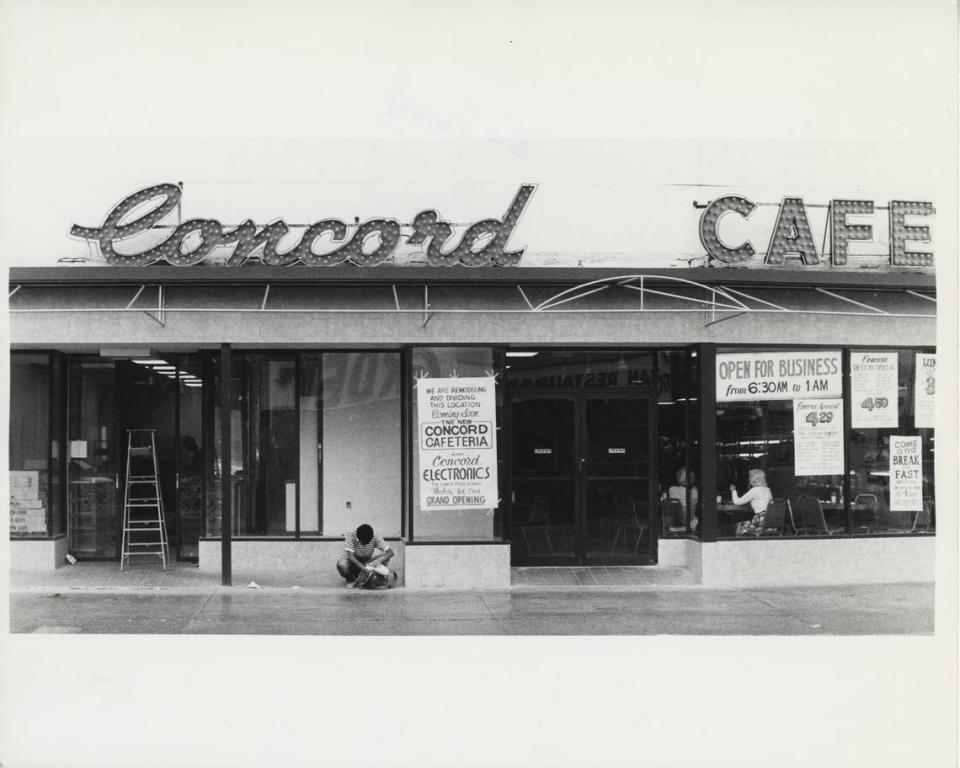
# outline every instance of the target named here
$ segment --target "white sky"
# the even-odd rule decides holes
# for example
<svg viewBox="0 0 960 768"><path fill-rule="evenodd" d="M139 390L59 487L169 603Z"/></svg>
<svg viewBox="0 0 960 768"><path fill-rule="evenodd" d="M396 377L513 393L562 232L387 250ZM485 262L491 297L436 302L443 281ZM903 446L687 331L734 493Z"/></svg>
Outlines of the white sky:
<svg viewBox="0 0 960 768"><path fill-rule="evenodd" d="M85 245L66 236L72 222L97 226L115 203L137 189L160 182L184 181L184 217L309 223L319 219L388 216L406 222L422 209L436 207L449 221L468 222L503 214L520 182L539 185L510 246L527 248L526 263L670 265L701 254L694 203L722 194L742 194L759 203L790 195L818 204L837 198L930 200L938 206L933 241L952 207L951 119L950 3L813 3L805 7L743 1L717 7L706 2L508 3L181 3L5 2L0 39L0 253L9 265L48 265L88 253ZM759 251L765 249L771 227L757 216L748 233ZM882 253L886 243L851 248Z"/></svg>
<svg viewBox="0 0 960 768"><path fill-rule="evenodd" d="M954 285L956 252L956 4L942 0L813 0L809 2L604 0L419 2L0 0L0 264L47 265L87 249L66 236L71 224L98 225L113 204L141 186L183 180L185 216L305 222L327 217L409 217L430 206L455 222L501 215L521 182L539 184L512 244L569 263L627 252L630 264L665 265L699 250L693 201L735 191L761 203L796 194L815 204L837 197L934 201L938 277ZM428 639L0 637L0 760L5 765L369 765L636 764L640 765L952 765L956 670L954 570L938 581L937 636L925 638L615 638ZM391 707L383 718L368 717L344 694L361 668ZM939 571L956 564L949 516L937 534ZM943 355L943 381L955 382L955 359ZM939 339L955 314L943 301ZM373 749L364 749L355 731L370 728ZM764 249L769 232L752 238Z"/></svg>

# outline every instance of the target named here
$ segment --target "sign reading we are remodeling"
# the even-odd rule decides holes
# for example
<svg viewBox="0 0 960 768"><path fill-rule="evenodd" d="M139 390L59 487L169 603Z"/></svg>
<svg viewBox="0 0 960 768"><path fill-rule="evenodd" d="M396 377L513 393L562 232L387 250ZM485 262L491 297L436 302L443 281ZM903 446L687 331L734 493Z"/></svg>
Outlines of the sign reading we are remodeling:
<svg viewBox="0 0 960 768"><path fill-rule="evenodd" d="M422 510L459 509L492 509L498 507L495 388L494 377L472 377L468 378L420 378L417 383L420 490L420 506Z"/></svg>

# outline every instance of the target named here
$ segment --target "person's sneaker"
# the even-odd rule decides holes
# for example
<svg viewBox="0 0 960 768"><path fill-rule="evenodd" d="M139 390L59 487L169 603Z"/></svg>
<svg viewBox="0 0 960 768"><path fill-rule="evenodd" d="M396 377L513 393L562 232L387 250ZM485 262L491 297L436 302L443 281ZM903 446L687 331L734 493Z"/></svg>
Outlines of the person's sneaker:
<svg viewBox="0 0 960 768"><path fill-rule="evenodd" d="M356 588L357 584L356 581L351 581L346 583L347 589L351 589Z"/></svg>

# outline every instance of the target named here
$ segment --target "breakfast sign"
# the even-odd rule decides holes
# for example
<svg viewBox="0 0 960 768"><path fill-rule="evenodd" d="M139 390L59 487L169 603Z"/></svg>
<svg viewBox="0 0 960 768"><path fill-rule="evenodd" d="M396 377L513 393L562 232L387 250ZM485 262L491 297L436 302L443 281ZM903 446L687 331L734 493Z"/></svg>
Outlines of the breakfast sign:
<svg viewBox="0 0 960 768"><path fill-rule="evenodd" d="M509 267L519 264L525 248L509 250L507 246L537 186L521 184L503 215L456 227L433 209L421 210L406 225L393 218L377 217L353 224L327 217L309 225L290 225L280 218L259 226L250 218L233 227L211 218L193 218L177 223L162 223L181 207L182 189L178 184L164 183L139 190L120 201L97 227L73 225L69 234L96 245L108 265L141 266L164 262L178 267L204 263L216 249L231 249L226 266L255 262L271 266L331 266L346 263L367 267L392 261L401 243L422 247L430 266ZM736 245L720 238L720 221L727 215L740 217L746 225L758 205L743 196L729 195L709 202L699 221L699 239L706 253L703 263L716 267L848 267L850 242L873 242L874 226L863 218L874 216L877 206L870 200L831 200L827 214L830 248L818 250L803 198L786 197L780 202L765 254L759 256L748 238ZM888 254L873 258L869 266L929 269L935 264L933 251L916 249L931 242L930 227L923 222L936 211L930 202L893 200L888 205ZM304 230L296 243L281 251L281 241L295 228ZM167 230L169 234L157 244L155 230ZM604 222L603 211L598 211L591 221Z"/></svg>

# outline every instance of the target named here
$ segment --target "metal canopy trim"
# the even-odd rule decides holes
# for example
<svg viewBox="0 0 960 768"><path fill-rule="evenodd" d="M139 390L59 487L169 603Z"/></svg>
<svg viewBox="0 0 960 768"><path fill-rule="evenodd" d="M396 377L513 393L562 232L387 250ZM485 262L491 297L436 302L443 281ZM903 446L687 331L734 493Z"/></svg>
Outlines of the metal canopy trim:
<svg viewBox="0 0 960 768"><path fill-rule="evenodd" d="M309 284L271 281L234 283L129 282L126 286L53 282L11 281L10 313L106 313L143 312L164 326L167 313L364 313L419 314L424 327L438 314L529 314L702 313L705 326L753 314L786 314L936 319L936 299L932 288L927 292L902 288L850 287L770 284L704 283L670 273L612 274L564 286L547 283L429 282L389 282ZM725 276L739 276L723 270Z"/></svg>

